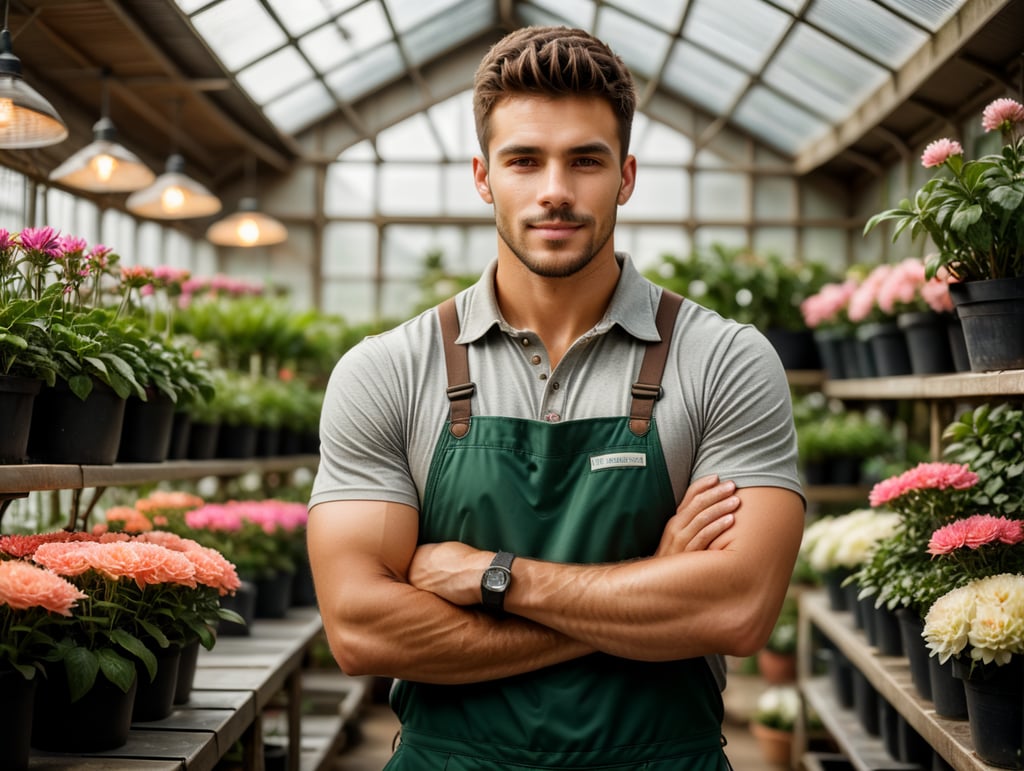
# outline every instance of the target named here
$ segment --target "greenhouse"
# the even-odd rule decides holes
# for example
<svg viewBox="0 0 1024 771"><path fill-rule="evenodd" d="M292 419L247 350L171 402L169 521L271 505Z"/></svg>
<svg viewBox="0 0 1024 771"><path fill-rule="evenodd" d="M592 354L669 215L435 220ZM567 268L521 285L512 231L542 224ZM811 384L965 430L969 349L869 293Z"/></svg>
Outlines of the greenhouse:
<svg viewBox="0 0 1024 771"><path fill-rule="evenodd" d="M460 756L465 768L1024 769L1024 415L1024 0L5 0L0 58L0 684L0 736L14 769L428 769Z"/></svg>

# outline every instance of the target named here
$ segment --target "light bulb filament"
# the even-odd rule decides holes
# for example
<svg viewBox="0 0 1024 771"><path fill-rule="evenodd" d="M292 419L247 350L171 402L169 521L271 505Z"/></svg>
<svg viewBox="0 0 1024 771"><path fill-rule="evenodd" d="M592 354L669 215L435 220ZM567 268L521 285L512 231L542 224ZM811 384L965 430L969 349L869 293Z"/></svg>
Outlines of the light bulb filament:
<svg viewBox="0 0 1024 771"><path fill-rule="evenodd" d="M117 168L118 164L117 160L111 155L106 153L101 153L93 158L90 162L90 164L97 178L104 182L109 182Z"/></svg>

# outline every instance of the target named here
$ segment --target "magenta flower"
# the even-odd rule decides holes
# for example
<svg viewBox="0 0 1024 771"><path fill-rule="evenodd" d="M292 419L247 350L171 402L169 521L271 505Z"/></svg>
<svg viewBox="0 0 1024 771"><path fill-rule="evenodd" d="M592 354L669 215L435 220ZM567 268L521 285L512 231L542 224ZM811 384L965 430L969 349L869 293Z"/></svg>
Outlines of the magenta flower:
<svg viewBox="0 0 1024 771"><path fill-rule="evenodd" d="M1015 125L1024 123L1024 106L1012 99L1006 98L1001 98L993 101L983 110L982 125L986 132L997 130L1007 132L1012 131Z"/></svg>
<svg viewBox="0 0 1024 771"><path fill-rule="evenodd" d="M16 246L17 242L13 235L6 229L0 227L0 251L7 251Z"/></svg>
<svg viewBox="0 0 1024 771"><path fill-rule="evenodd" d="M979 514L955 521L934 531L928 545L928 553L934 555L945 555L961 548L977 549L981 546L998 543L1006 545L1014 545L1024 540L1024 522L985 514Z"/></svg>
<svg viewBox="0 0 1024 771"><path fill-rule="evenodd" d="M966 464L951 464L937 462L921 464L900 474L877 483L870 491L869 502L872 507L878 507L890 503L907 494L927 490L968 489L977 483L978 475L970 470Z"/></svg>
<svg viewBox="0 0 1024 771"><path fill-rule="evenodd" d="M63 256L75 256L83 254L87 248L87 244L85 240L79 237L70 235L63 235L58 240L58 247Z"/></svg>
<svg viewBox="0 0 1024 771"><path fill-rule="evenodd" d="M963 154L963 149L960 143L954 140L943 138L932 142L926 147L922 155L921 160L923 167L928 168L942 165L948 161L950 157Z"/></svg>
<svg viewBox="0 0 1024 771"><path fill-rule="evenodd" d="M53 228L48 226L41 228L26 228L22 230L18 237L22 247L28 252L32 252L53 257L61 253L58 238L58 232Z"/></svg>

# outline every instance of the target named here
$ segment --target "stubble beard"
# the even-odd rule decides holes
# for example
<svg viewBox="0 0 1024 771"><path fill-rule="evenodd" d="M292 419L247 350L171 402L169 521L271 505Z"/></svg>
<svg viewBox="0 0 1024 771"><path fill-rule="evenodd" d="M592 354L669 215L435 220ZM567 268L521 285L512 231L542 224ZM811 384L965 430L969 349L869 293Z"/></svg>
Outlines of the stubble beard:
<svg viewBox="0 0 1024 771"><path fill-rule="evenodd" d="M532 273L542 278L566 278L574 275L587 267L608 242L614 230L615 221L614 214L606 230L596 233L599 242L593 239L574 254L562 258L556 261L539 257L526 246L525 237L517 240L504 218L496 218L497 231L500 238L521 263L525 267ZM583 217L568 212L556 217L557 221L592 225L595 220L591 217ZM568 240L552 240L546 242L550 251L560 251ZM522 233L528 232L532 220L525 220L521 223ZM552 222L552 217L545 217L535 222Z"/></svg>

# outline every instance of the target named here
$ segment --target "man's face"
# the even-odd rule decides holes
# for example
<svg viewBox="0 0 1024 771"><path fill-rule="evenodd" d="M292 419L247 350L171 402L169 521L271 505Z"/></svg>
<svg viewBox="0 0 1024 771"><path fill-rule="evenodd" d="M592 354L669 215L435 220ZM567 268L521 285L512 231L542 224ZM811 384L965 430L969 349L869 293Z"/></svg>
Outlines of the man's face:
<svg viewBox="0 0 1024 771"><path fill-rule="evenodd" d="M635 160L631 155L622 161L615 115L609 103L597 97L552 98L514 95L499 102L490 114L489 162L474 158L474 173L477 189L484 201L493 204L499 238L499 256L511 253L532 272L543 277L566 277L577 273L599 255L612 255L617 206L627 202L632 192L635 175Z"/></svg>

